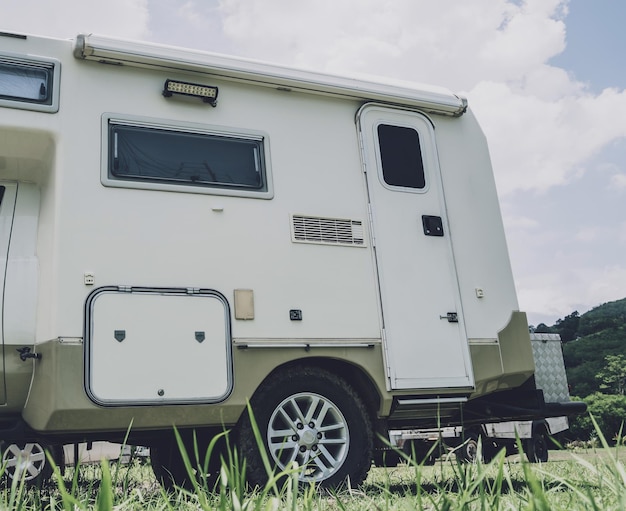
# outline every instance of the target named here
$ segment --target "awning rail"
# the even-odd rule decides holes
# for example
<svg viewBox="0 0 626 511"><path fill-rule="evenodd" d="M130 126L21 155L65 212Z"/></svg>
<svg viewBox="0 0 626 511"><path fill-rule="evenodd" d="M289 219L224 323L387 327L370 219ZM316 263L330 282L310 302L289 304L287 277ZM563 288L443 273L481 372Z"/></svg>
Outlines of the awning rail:
<svg viewBox="0 0 626 511"><path fill-rule="evenodd" d="M228 56L149 43L135 42L92 35L79 34L76 39L74 53L76 58L111 64L166 69L176 71L195 72L207 74L233 80L251 82L275 88L351 98L363 101L374 101L421 109L427 112L455 116L463 115L467 107L467 100L444 88L417 84L393 83L381 83L301 70Z"/></svg>

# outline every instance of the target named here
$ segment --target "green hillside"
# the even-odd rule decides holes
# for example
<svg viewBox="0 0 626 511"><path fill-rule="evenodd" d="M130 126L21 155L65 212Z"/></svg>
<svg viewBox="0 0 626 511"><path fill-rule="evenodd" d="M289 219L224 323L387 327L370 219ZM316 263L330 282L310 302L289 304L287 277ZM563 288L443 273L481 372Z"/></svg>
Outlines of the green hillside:
<svg viewBox="0 0 626 511"><path fill-rule="evenodd" d="M572 395L584 397L596 392L617 393L616 389L606 388L612 384L606 369L619 374L621 362L626 361L626 298L620 300L603 304L579 316L578 312L574 312L565 318L559 320L547 330L561 334L565 364ZM608 365L608 361L613 361L613 366ZM621 371L626 373L626 367Z"/></svg>

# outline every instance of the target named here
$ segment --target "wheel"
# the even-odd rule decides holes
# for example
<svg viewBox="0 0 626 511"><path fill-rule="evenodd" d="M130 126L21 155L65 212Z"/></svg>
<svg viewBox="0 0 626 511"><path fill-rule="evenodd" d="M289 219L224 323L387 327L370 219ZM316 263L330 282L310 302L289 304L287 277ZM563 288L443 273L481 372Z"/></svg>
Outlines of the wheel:
<svg viewBox="0 0 626 511"><path fill-rule="evenodd" d="M360 484L366 476L372 461L373 441L372 422L361 399L346 381L330 372L317 368L295 367L272 375L254 395L251 401L251 408L263 442L261 448L265 450L275 471L291 471L297 462L298 480L303 483L315 482L324 487L331 488L339 487L348 479L352 487ZM257 444L249 414L244 412L238 428L239 447L247 461L247 479L252 486L263 486L268 478L262 455Z"/></svg>
<svg viewBox="0 0 626 511"><path fill-rule="evenodd" d="M548 440L545 429L541 428L534 431L531 438L527 439L523 442L523 448L530 463L547 462L549 457Z"/></svg>
<svg viewBox="0 0 626 511"><path fill-rule="evenodd" d="M474 431L465 432L465 440L455 452L461 461L469 463L476 463L480 455L480 460L485 463L490 461L493 457L495 448L484 436Z"/></svg>
<svg viewBox="0 0 626 511"><path fill-rule="evenodd" d="M23 479L27 485L35 485L43 483L49 480L53 473L53 468L46 456L46 450L49 451L57 466L63 471L64 466L63 462L62 449L55 446L47 446L37 443L26 443L24 444L9 444L2 447L2 466L5 468L3 476L9 480L17 479L19 480Z"/></svg>
<svg viewBox="0 0 626 511"><path fill-rule="evenodd" d="M220 437L213 449L208 460L207 473L202 474L198 467L202 469L211 439L221 432L211 430L201 430L195 436L195 442L193 432L180 432L184 447L191 464L191 476L186 468L176 439L173 433L166 435L150 447L150 459L152 468L156 478L166 490L173 490L178 488L193 490L193 483L190 477L195 477L198 484L210 491L214 490L218 479L221 466L221 456L224 452L226 442L224 437ZM199 461L196 460L194 444L197 444Z"/></svg>
<svg viewBox="0 0 626 511"><path fill-rule="evenodd" d="M476 433L470 432L472 433L466 433L465 440L459 447L456 451L457 456L461 461L469 463L476 463L478 458L479 445L479 437Z"/></svg>

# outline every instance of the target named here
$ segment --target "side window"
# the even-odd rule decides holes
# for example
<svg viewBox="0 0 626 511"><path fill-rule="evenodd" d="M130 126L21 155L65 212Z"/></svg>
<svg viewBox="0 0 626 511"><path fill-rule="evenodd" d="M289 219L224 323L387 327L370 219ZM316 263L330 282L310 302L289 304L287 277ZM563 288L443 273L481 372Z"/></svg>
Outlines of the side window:
<svg viewBox="0 0 626 511"><path fill-rule="evenodd" d="M383 178L387 185L418 189L422 189L426 187L424 168L418 132L413 128L382 124L377 127Z"/></svg>
<svg viewBox="0 0 626 511"><path fill-rule="evenodd" d="M179 127L133 123L108 119L108 154L104 185L217 194L269 198L271 194L266 157L266 140L261 134L230 134Z"/></svg>
<svg viewBox="0 0 626 511"><path fill-rule="evenodd" d="M0 106L6 106L15 108L53 112L58 111L58 88L59 64L53 61L22 59L0 55Z"/></svg>

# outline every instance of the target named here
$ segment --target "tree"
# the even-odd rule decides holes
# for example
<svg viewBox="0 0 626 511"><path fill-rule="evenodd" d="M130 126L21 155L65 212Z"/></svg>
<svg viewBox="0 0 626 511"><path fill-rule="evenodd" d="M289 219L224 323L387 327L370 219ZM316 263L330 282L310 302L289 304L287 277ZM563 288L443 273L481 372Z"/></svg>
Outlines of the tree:
<svg viewBox="0 0 626 511"><path fill-rule="evenodd" d="M578 331L578 336L587 336L591 334L598 333L603 330L624 328L626 324L626 299L622 299L616 301L603 304L587 312L581 316Z"/></svg>
<svg viewBox="0 0 626 511"><path fill-rule="evenodd" d="M549 327L543 323L540 323L535 327L534 332L537 333L553 333L553 330Z"/></svg>
<svg viewBox="0 0 626 511"><path fill-rule="evenodd" d="M597 373L596 377L601 381L600 388L604 390L608 390L610 394L617 394L623 396L626 390L626 357L621 354L616 355L607 355L605 358L606 365Z"/></svg>
<svg viewBox="0 0 626 511"><path fill-rule="evenodd" d="M609 392L599 387L604 382L596 376L607 367L606 356L611 355L622 355L626 360L626 328L618 327L603 330L597 333L580 337L576 340L563 344L563 352L568 381L571 387L571 394L582 397L598 391Z"/></svg>
<svg viewBox="0 0 626 511"><path fill-rule="evenodd" d="M563 343L566 343L575 339L578 337L578 332L580 321L580 316L577 310L568 315L562 319L557 320L553 328L560 336Z"/></svg>
<svg viewBox="0 0 626 511"><path fill-rule="evenodd" d="M621 431L622 437L625 431L623 428L626 415L626 396L620 395L608 395L600 393L593 393L582 400L588 405L588 413L575 417L570 424L570 435L580 440L588 440L593 436L598 436L598 431L596 431L589 415L593 415L598 424L599 431L605 438L610 445Z"/></svg>

